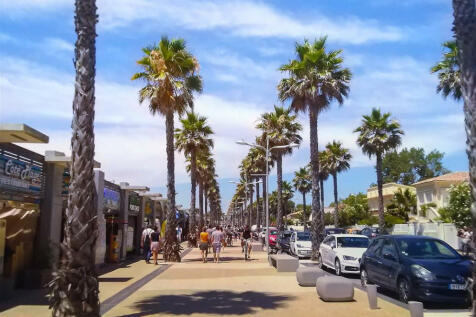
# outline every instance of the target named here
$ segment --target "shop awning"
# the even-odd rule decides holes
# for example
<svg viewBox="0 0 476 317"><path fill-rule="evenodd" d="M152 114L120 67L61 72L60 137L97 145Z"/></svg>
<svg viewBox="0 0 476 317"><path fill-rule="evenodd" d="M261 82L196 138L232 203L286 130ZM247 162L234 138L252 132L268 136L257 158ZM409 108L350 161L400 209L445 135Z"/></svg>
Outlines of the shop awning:
<svg viewBox="0 0 476 317"><path fill-rule="evenodd" d="M65 154L61 152L55 151L46 151L45 154L45 162L50 163L61 165L65 167L71 162L71 157L69 156L65 156ZM101 163L96 161L94 161L94 168L99 168L101 167Z"/></svg>
<svg viewBox="0 0 476 317"><path fill-rule="evenodd" d="M48 143L50 138L46 135L32 128L25 124L4 124L0 124L0 142L3 143Z"/></svg>

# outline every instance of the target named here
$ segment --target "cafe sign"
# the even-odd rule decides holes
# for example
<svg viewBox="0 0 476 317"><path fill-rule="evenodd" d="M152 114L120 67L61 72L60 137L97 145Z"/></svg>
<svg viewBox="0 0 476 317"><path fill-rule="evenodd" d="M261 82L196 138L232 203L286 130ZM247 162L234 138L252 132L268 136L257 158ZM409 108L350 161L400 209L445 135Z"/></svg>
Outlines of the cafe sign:
<svg viewBox="0 0 476 317"><path fill-rule="evenodd" d="M137 214L140 210L140 198L134 195L130 195L129 198L129 210L133 212L137 212Z"/></svg>
<svg viewBox="0 0 476 317"><path fill-rule="evenodd" d="M8 157L0 153L0 186L31 193L40 193L42 189L43 179L43 173L41 167Z"/></svg>

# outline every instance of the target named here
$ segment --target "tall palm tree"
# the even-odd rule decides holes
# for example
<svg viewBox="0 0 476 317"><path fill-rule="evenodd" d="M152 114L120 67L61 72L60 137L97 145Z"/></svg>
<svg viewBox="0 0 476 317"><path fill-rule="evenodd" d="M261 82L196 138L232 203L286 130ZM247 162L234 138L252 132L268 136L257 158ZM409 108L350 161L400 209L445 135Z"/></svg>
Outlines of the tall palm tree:
<svg viewBox="0 0 476 317"><path fill-rule="evenodd" d="M283 107L274 106L274 111L262 114L256 127L263 131L261 144L265 142L266 138L269 138L270 146L282 146L292 144L300 144L302 139L299 133L302 129L301 124L296 121L296 115L292 115L290 109L286 109ZM277 224L278 228L282 228L283 224L282 181L282 156L293 152L291 147L281 149L274 150L272 154L276 162L277 170L277 191L278 195L277 216Z"/></svg>
<svg viewBox="0 0 476 317"><path fill-rule="evenodd" d="M325 206L324 191L324 181L328 180L330 173L330 172L327 165L325 164L327 161L326 157L325 157L328 153L325 151L320 151L318 155L319 155L320 168L319 171L320 196L321 212L321 221L324 222L324 210Z"/></svg>
<svg viewBox="0 0 476 317"><path fill-rule="evenodd" d="M458 47L458 62L460 66L461 74L461 79L462 95L464 102L465 124L467 151L469 162L471 194L472 200L471 208L473 232L476 232L476 14L476 2L473 0L453 0L454 18L454 25L453 29ZM476 317L476 283L473 283L473 310L472 314ZM473 266L473 280L476 280L476 266Z"/></svg>
<svg viewBox="0 0 476 317"><path fill-rule="evenodd" d="M376 169L377 177L378 199L379 223L381 230L385 231L383 196L383 185L382 162L382 157L387 152L396 149L401 143L401 137L404 133L401 129L400 124L395 120L390 120L391 113L384 113L383 115L379 109L373 108L371 115L364 115L361 125L353 131L359 133L357 144L362 148L362 152L370 157L372 156L376 156Z"/></svg>
<svg viewBox="0 0 476 317"><path fill-rule="evenodd" d="M283 216L286 220L290 211L289 208L289 203L292 198L293 198L294 194L293 187L290 182L286 181L282 181L282 191L283 211Z"/></svg>
<svg viewBox="0 0 476 317"><path fill-rule="evenodd" d="M306 166L307 167L302 167L297 171L295 172L295 176L293 180L293 184L296 190L298 191L302 194L303 204L303 218L302 220L304 224L304 228L306 231L307 227L306 206L306 194L310 191L312 186L311 179L311 178L308 167Z"/></svg>
<svg viewBox="0 0 476 317"><path fill-rule="evenodd" d="M192 112L188 113L187 114L186 118L181 119L182 127L175 130L175 137L176 147L179 151L183 151L186 157L190 157L191 194L190 208L191 214L191 220L189 223L189 229L192 233L196 225L194 219L195 221L196 184L197 170L196 168L197 152L204 152L209 151L213 146L213 141L210 137L213 133L213 131L207 123L206 117L201 116Z"/></svg>
<svg viewBox="0 0 476 317"><path fill-rule="evenodd" d="M201 151L197 153L196 165L197 171L197 181L199 189L199 203L200 225L201 229L206 223L206 218L204 214L204 196L206 189L207 183L211 177L214 177L215 173L215 161L210 151Z"/></svg>
<svg viewBox="0 0 476 317"><path fill-rule="evenodd" d="M326 51L326 36L311 43L306 40L301 44L296 42L295 50L297 58L282 66L280 70L288 74L288 78L282 79L278 86L279 97L282 101L291 100L291 108L295 111L309 112L310 135L310 153L312 188L312 228L311 232L312 248L312 259L316 260L320 243L323 236L324 224L321 220L319 177L318 134L318 114L330 106L331 101L336 101L341 105L349 91L349 85L352 75L349 69L342 67L343 60L341 56L342 50Z"/></svg>
<svg viewBox="0 0 476 317"><path fill-rule="evenodd" d="M61 257L60 266L57 271L53 273L53 280L49 283L50 299L50 306L53 310L53 316L100 316L99 292L94 260L95 242L98 234L96 218L97 212L95 204L96 198L96 193L94 181L94 147L95 69L95 42L97 17L95 0L75 0L75 27L77 34L77 39L75 45L75 57L74 61L76 70L75 89L73 104L72 134L71 143L72 152L71 157L71 177L64 229L65 237L61 244Z"/></svg>
<svg viewBox="0 0 476 317"><path fill-rule="evenodd" d="M348 170L350 167L350 161L352 157L348 149L342 147L342 143L334 140L326 145L326 149L325 152L327 152L325 165L333 177L334 193L334 201L335 205L334 218L334 223L335 227L338 227L338 203L337 174L344 171Z"/></svg>
<svg viewBox="0 0 476 317"><path fill-rule="evenodd" d="M443 47L449 51L443 53L443 59L431 68L431 73L437 73L439 81L437 88L437 92L442 94L445 98L451 94L455 100L459 100L462 98L461 79L461 74L457 58L458 54L458 48L455 40L443 42Z"/></svg>
<svg viewBox="0 0 476 317"><path fill-rule="evenodd" d="M164 261L180 261L180 245L176 239L175 201L174 144L174 114L177 113L181 116L186 110L193 107L193 92L202 92L202 80L198 74L199 66L197 60L186 49L184 39L176 39L170 40L163 36L158 45L144 48L143 50L144 56L137 62L143 71L132 75L132 80L142 79L146 84L139 92L139 102L142 103L147 100L149 104L149 109L152 115L160 114L165 116L166 122L167 181L167 199L168 203L166 237L164 245Z"/></svg>

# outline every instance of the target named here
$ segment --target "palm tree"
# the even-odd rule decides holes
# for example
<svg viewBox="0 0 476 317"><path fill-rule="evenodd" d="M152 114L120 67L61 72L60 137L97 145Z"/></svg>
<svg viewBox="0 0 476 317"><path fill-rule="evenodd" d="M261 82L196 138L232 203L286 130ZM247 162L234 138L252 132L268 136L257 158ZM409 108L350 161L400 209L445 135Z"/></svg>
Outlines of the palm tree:
<svg viewBox="0 0 476 317"><path fill-rule="evenodd" d="M327 152L325 165L333 177L334 193L334 201L335 205L334 218L334 223L335 227L338 227L338 203L337 174L344 171L348 170L350 167L350 161L352 157L348 149L342 147L342 143L334 140L326 145L326 149L325 152Z"/></svg>
<svg viewBox="0 0 476 317"><path fill-rule="evenodd" d="M293 188L290 182L284 181L282 183L282 191L283 211L283 216L286 220L287 218L288 213L289 215L289 203L293 197L294 193Z"/></svg>
<svg viewBox="0 0 476 317"><path fill-rule="evenodd" d="M95 0L76 0L75 5L75 25L77 36L74 62L76 71L75 88L73 103L72 136L71 143L72 150L71 159L71 177L64 229L65 237L61 244L61 257L60 266L57 271L53 273L53 280L49 283L50 299L50 306L53 310L53 316L100 316L99 292L94 260L95 242L98 234L96 218L97 214L96 197L94 178L94 119L95 97L95 42L97 17Z"/></svg>
<svg viewBox="0 0 476 317"><path fill-rule="evenodd" d="M205 188L207 183L211 177L214 177L215 173L215 161L211 154L209 150L205 151L201 151L197 153L196 163L197 173L197 181L199 189L199 199L200 229L206 224L206 218L204 214L204 195L206 190Z"/></svg>
<svg viewBox="0 0 476 317"><path fill-rule="evenodd" d="M302 194L303 204L303 218L302 220L304 224L304 228L306 231L307 227L306 206L306 195L311 189L312 184L311 183L311 179L308 167L306 166L307 167L302 167L297 171L295 172L295 176L293 180L293 184L296 190L300 192Z"/></svg>
<svg viewBox="0 0 476 317"><path fill-rule="evenodd" d="M458 54L458 48L455 40L443 42L443 47L449 50L443 54L443 59L431 68L431 73L438 73L438 77L439 81L437 88L437 92L442 94L445 98L451 94L455 100L459 100L462 98L461 79L461 74L457 58Z"/></svg>
<svg viewBox="0 0 476 317"><path fill-rule="evenodd" d="M144 56L136 62L143 68L142 72L137 73L132 76L132 80L142 79L147 83L139 92L139 102L143 103L146 99L149 104L149 109L152 115L160 114L165 116L166 122L167 181L167 220L166 237L164 245L164 261L180 261L180 246L176 238L175 211L175 196L174 149L174 114L177 113L181 116L186 110L193 107L193 92L202 92L202 78L197 74L199 66L195 58L186 49L184 39L176 39L170 40L166 37L162 37L159 45L143 48Z"/></svg>
<svg viewBox="0 0 476 317"><path fill-rule="evenodd" d="M415 194L407 188L403 191L400 187L394 194L390 203L387 207L387 212L392 215L396 216L403 219L407 222L409 221L409 214L416 214L417 206L417 199Z"/></svg>
<svg viewBox="0 0 476 317"><path fill-rule="evenodd" d="M191 194L190 210L191 212L191 220L189 224L189 229L191 233L196 226L195 221L196 183L197 172L196 165L196 160L197 152L209 151L213 146L213 141L209 136L214 133L211 128L207 124L207 119L190 111L186 117L180 120L182 124L182 129L175 129L175 135L176 147L179 151L183 151L186 157L190 157Z"/></svg>
<svg viewBox="0 0 476 317"><path fill-rule="evenodd" d="M371 115L364 115L361 126L353 131L359 133L357 141L358 145L362 148L363 153L368 155L369 157L376 156L376 169L377 177L378 199L379 223L381 230L385 231L383 196L382 189L383 191L382 157L387 152L396 149L401 143L401 136L404 134L399 123L395 120L390 120L391 113L381 114L379 109L373 108Z"/></svg>
<svg viewBox="0 0 476 317"><path fill-rule="evenodd" d="M330 173L330 172L326 164L327 160L325 156L327 155L327 151L321 151L318 153L320 165L319 174L320 194L321 216L321 220L324 224L324 210L325 206L324 191L324 181L328 180Z"/></svg>
<svg viewBox="0 0 476 317"><path fill-rule="evenodd" d="M349 69L342 67L343 60L341 56L342 51L340 50L326 52L326 36L311 43L306 40L302 44L296 43L295 49L297 58L282 66L280 70L287 73L289 77L282 79L278 86L279 97L282 101L291 100L291 107L295 112L304 111L309 112L310 132L310 153L312 188L312 228L311 232L312 248L312 259L316 260L320 243L323 236L324 224L321 220L319 177L318 134L318 113L329 107L331 102L335 100L341 105L349 91L349 85L352 75Z"/></svg>
<svg viewBox="0 0 476 317"><path fill-rule="evenodd" d="M302 139L299 133L302 129L301 124L296 121L296 115L292 115L289 108L288 110L283 107L274 106L274 111L262 114L259 122L256 127L263 131L261 143L265 142L266 138L269 138L270 146L283 146L291 144L300 144ZM273 151L273 156L276 162L277 170L277 191L278 195L277 216L277 224L278 228L282 228L283 224L282 183L282 157L283 155L292 153L292 147L278 149Z"/></svg>
<svg viewBox="0 0 476 317"><path fill-rule="evenodd" d="M472 202L471 207L473 233L476 231L476 132L476 18L475 14L476 10L476 4L474 0L453 0L454 18L454 25L453 29L455 36L458 49L458 62L461 72L461 85L462 95L464 102L465 124L465 129L467 136L466 145L467 143L467 153L469 161L470 181ZM476 317L476 287L474 283L473 288L473 310L472 314ZM473 266L473 281L476 277L476 266Z"/></svg>

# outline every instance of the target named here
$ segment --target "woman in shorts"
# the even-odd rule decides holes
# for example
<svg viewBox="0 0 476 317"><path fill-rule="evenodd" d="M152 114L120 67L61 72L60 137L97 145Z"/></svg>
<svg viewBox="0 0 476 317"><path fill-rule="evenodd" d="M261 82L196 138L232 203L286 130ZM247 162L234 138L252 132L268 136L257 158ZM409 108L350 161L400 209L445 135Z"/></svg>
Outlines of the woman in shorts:
<svg viewBox="0 0 476 317"><path fill-rule="evenodd" d="M208 228L204 227L202 230L202 232L200 234L200 240L199 249L200 247L203 263L206 263L207 261L208 249L208 244L209 236L206 230Z"/></svg>
<svg viewBox="0 0 476 317"><path fill-rule="evenodd" d="M150 250L152 251L153 255L153 260L155 265L158 265L157 258L158 258L159 246L159 234L157 231L157 227L154 227L153 230L154 230L150 235L151 245Z"/></svg>

